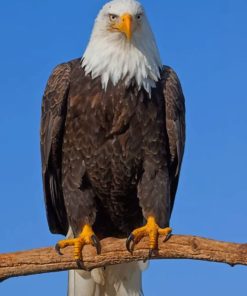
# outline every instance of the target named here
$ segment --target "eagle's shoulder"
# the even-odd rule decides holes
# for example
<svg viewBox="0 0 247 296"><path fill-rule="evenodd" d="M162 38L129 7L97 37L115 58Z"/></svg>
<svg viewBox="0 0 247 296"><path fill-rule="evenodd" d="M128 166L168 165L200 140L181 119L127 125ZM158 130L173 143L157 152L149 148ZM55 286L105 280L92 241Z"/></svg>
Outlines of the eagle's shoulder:
<svg viewBox="0 0 247 296"><path fill-rule="evenodd" d="M42 115L44 115L48 112L54 111L56 110L58 105L61 104L64 99L64 95L68 89L71 77L71 74L73 70L76 66L80 65L80 58L79 58L57 65L53 70L47 82L43 97L42 104Z"/></svg>
<svg viewBox="0 0 247 296"><path fill-rule="evenodd" d="M165 65L164 65L161 72L161 80L163 88L164 93L166 96L166 102L172 105L176 104L176 106L181 112L185 112L185 101L183 93L181 84L177 74L174 69L169 66Z"/></svg>

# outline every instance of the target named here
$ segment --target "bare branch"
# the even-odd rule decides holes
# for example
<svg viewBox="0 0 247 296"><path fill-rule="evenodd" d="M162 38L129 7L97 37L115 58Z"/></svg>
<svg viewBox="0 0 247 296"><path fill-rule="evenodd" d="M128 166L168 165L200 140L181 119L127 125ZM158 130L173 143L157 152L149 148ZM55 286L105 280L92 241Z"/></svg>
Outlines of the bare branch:
<svg viewBox="0 0 247 296"><path fill-rule="evenodd" d="M166 243L162 243L164 238L159 237L159 251L151 258L156 259L190 259L226 263L232 266L237 265L247 265L247 244L241 244L224 242L193 236L189 236L173 235ZM5 254L0 254L0 280L4 280L11 277L59 271L74 269L78 268L73 258L73 247L69 247L64 250L64 256L58 256L52 247L20 252ZM145 238L136 246L136 250L131 254L126 250L125 243L125 239L108 238L101 240L102 250L101 255L96 255L96 251L93 247L89 246L84 247L83 252L83 262L85 270L89 270L98 267L134 261L147 259L148 253L148 242Z"/></svg>

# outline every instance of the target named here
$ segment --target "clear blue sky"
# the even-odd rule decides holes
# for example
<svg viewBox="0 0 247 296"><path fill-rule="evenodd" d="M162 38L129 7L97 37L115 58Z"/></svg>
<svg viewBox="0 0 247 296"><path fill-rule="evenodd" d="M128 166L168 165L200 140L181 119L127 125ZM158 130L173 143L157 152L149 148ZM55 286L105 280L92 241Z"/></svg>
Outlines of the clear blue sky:
<svg viewBox="0 0 247 296"><path fill-rule="evenodd" d="M247 50L247 23L246 18L247 4L246 0L211 0L203 1L193 0L153 1L143 0L159 46L163 62L173 67L180 77L186 97L187 115L187 144L180 185L172 220L174 233L199 235L228 241L247 242L247 181L246 177L247 155L247 96L246 92ZM0 149L0 188L1 204L0 220L1 230L0 253L53 245L61 237L50 234L47 226L43 201L39 148L39 128L41 99L46 81L53 67L57 64L80 56L84 50L88 40L94 19L99 9L105 1L99 0L81 1L49 0L5 0L0 3L0 88L1 92L0 125L1 144ZM167 295L185 295L196 296L220 295L229 296L246 294L246 284L247 268L195 261L167 260L153 262L144 275L144 290L146 296ZM29 296L58 295L66 295L67 276L65 272L12 279L0 284L0 295L8 296L21 295Z"/></svg>

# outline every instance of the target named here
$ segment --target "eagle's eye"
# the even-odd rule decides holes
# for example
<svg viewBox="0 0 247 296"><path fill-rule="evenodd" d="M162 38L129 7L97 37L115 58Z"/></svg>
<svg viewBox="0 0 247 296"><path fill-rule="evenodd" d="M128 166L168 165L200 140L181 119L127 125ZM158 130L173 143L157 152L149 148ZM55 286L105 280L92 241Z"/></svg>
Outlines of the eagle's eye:
<svg viewBox="0 0 247 296"><path fill-rule="evenodd" d="M116 21L118 18L118 16L114 14L109 14L109 18L111 22L116 22Z"/></svg>
<svg viewBox="0 0 247 296"><path fill-rule="evenodd" d="M140 13L136 15L136 19L138 20L141 20L142 18L142 14Z"/></svg>

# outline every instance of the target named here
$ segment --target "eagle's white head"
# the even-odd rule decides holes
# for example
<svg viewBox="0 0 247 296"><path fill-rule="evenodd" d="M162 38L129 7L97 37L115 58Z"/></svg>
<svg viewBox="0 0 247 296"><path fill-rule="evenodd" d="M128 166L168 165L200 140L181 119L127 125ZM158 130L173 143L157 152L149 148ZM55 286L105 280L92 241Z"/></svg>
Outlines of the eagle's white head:
<svg viewBox="0 0 247 296"><path fill-rule="evenodd" d="M121 79L128 86L134 78L139 88L143 87L151 96L151 88L156 86L156 82L160 77L160 70L162 66L159 54L153 34L148 22L145 12L141 4L135 0L113 0L104 5L97 17L89 43L83 56L82 65L85 69L86 74L91 74L92 78L101 76L102 86L105 90L110 80L115 86Z"/></svg>

